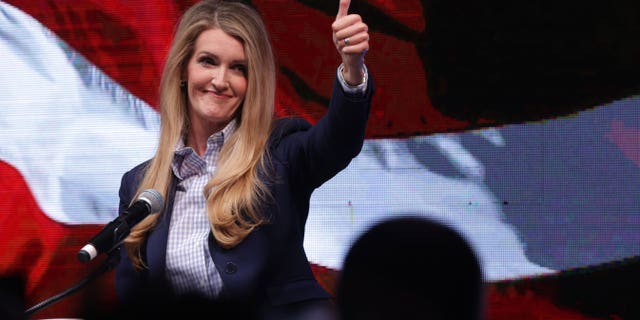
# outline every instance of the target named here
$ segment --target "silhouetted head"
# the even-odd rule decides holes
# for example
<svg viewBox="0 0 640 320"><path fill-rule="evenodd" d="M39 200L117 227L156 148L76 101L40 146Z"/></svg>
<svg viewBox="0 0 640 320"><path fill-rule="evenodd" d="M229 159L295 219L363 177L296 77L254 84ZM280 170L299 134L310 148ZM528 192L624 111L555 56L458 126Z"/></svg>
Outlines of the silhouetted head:
<svg viewBox="0 0 640 320"><path fill-rule="evenodd" d="M342 320L369 319L478 319L483 318L484 296L484 283L480 263L466 239L453 229L440 223L416 216L401 216L384 221L375 225L360 236L350 249L344 262L337 288L337 301Z"/></svg>

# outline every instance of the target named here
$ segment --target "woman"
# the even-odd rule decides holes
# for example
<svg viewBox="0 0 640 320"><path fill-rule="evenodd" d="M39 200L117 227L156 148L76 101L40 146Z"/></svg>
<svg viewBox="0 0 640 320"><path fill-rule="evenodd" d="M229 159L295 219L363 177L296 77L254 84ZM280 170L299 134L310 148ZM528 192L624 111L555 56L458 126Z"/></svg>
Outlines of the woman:
<svg viewBox="0 0 640 320"><path fill-rule="evenodd" d="M364 57L369 48L367 27L358 14L347 14L350 1L341 0L336 19L332 25L334 42L342 59L337 73L328 113L313 126L299 118L274 120L274 106L276 69L266 29L258 13L251 7L237 2L203 1L188 9L181 18L163 72L160 95L161 123L160 141L155 157L124 174L120 190L120 208L121 214L144 189L156 189L166 199L164 209L138 223L125 241L116 273L116 292L123 305L143 300L162 308L158 301L199 301L215 315L217 311L212 306L243 306L233 311L250 310L261 318L297 317L302 312L321 312L331 306L328 293L316 282L303 248L304 228L312 191L342 170L361 150L374 85L364 65Z"/></svg>

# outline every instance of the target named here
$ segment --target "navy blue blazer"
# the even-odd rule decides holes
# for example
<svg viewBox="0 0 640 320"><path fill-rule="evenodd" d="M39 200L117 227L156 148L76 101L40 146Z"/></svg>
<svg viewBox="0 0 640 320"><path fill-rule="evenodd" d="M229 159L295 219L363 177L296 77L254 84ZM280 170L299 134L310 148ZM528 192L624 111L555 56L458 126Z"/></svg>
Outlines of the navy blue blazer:
<svg viewBox="0 0 640 320"><path fill-rule="evenodd" d="M365 137L365 130L374 89L373 80L370 76L365 94L352 94L344 91L337 79L334 82L328 112L313 126L301 118L289 118L279 119L269 139L269 172L261 175L270 188L273 199L263 205L261 212L270 219L268 223L257 228L232 250L219 247L210 233L209 240L210 254L225 284L219 299L263 306L280 306L315 299L327 299L331 296L318 284L312 272L303 247L303 240L310 199L312 192L347 166L353 158L360 153ZM165 258L169 227L177 181L175 177L157 226L151 232L146 242L142 247L143 258L148 268L141 272L135 271L124 249L120 250L121 260L115 270L116 293L119 301L124 303L131 302L151 293L168 292L165 276ZM120 202L120 215L129 206L149 161L137 166L123 175L119 192Z"/></svg>

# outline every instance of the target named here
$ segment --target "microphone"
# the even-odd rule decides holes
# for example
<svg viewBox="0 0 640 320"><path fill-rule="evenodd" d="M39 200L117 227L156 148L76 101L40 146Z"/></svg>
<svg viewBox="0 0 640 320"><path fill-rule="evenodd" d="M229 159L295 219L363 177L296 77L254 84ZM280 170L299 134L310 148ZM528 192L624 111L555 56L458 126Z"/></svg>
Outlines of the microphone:
<svg viewBox="0 0 640 320"><path fill-rule="evenodd" d="M116 247L129 235L131 228L151 213L155 213L160 211L164 205L164 202L161 195L158 191L151 189L147 189L140 193L136 201L121 215L109 223L80 250L77 255L80 262L87 262L95 258L98 254L110 251Z"/></svg>

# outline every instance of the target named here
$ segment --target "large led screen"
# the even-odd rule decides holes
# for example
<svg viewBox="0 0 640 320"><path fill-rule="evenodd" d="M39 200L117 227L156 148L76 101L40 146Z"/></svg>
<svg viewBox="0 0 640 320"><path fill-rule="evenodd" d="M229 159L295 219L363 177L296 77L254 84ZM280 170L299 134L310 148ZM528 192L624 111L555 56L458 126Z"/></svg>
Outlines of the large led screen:
<svg viewBox="0 0 640 320"><path fill-rule="evenodd" d="M479 256L485 276L490 281L523 278L605 263L640 255L640 96L632 91L606 91L600 98L565 101L563 109L556 100L541 101L543 85L512 96L530 104L500 105L499 109L473 105L470 99L448 104L433 91L439 69L438 43L427 38L426 1L352 1L370 27L372 47L365 60L377 87L363 149L347 168L313 193L304 245L312 265L339 271L351 244L373 224L395 216L416 215L435 219L455 228L468 239ZM0 249L0 275L26 274L28 303L33 304L78 280L73 270L87 268L76 260L75 253L100 227L116 217L121 174L154 154L159 130L159 115L156 103L160 73L176 18L192 1L153 0L133 1L83 1L0 1ZM330 26L338 1L250 1L265 16L278 62L277 112L279 116L300 116L313 123L324 114L339 58L331 40ZM567 87L566 96L585 94ZM491 81L491 69L486 67L486 81ZM509 87L488 94L500 91L509 96ZM522 73L535 71L524 66Z"/></svg>

